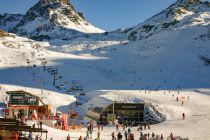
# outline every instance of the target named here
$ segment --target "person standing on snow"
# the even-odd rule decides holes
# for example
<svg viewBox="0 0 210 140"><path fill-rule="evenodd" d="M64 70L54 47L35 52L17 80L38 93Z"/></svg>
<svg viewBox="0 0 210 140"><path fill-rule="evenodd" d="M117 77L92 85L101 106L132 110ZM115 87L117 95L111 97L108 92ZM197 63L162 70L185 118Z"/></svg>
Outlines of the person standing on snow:
<svg viewBox="0 0 210 140"><path fill-rule="evenodd" d="M98 132L100 129L100 123L98 121L97 128L98 126Z"/></svg>
<svg viewBox="0 0 210 140"><path fill-rule="evenodd" d="M100 132L98 130L97 135L97 140L100 140Z"/></svg>
<svg viewBox="0 0 210 140"><path fill-rule="evenodd" d="M152 138L156 137L155 136L154 132L152 132Z"/></svg>
<svg viewBox="0 0 210 140"><path fill-rule="evenodd" d="M116 125L116 129L118 132L119 128L119 125L117 123Z"/></svg>
<svg viewBox="0 0 210 140"><path fill-rule="evenodd" d="M126 131L124 132L125 140L127 140L128 132Z"/></svg>
<svg viewBox="0 0 210 140"><path fill-rule="evenodd" d="M185 113L182 114L183 120L185 120Z"/></svg>
<svg viewBox="0 0 210 140"><path fill-rule="evenodd" d="M87 128L86 133L86 138L89 139L89 130Z"/></svg>
<svg viewBox="0 0 210 140"><path fill-rule="evenodd" d="M33 132L29 132L29 140L33 140L32 133Z"/></svg>
<svg viewBox="0 0 210 140"><path fill-rule="evenodd" d="M40 126L40 129L42 129L42 121L39 122Z"/></svg>
<svg viewBox="0 0 210 140"><path fill-rule="evenodd" d="M128 135L131 131L130 126L128 129Z"/></svg>
<svg viewBox="0 0 210 140"><path fill-rule="evenodd" d="M148 129L150 129L150 125L148 121L147 126L148 124Z"/></svg>
<svg viewBox="0 0 210 140"><path fill-rule="evenodd" d="M174 139L173 134L173 133L170 134L171 140L173 140Z"/></svg>
<svg viewBox="0 0 210 140"><path fill-rule="evenodd" d="M18 140L19 135L17 131L15 133L15 140Z"/></svg>
<svg viewBox="0 0 210 140"><path fill-rule="evenodd" d="M35 140L39 140L38 135L36 135ZM52 140L53 140L53 138L49 139Z"/></svg>
<svg viewBox="0 0 210 140"><path fill-rule="evenodd" d="M70 140L70 136L69 133L66 140Z"/></svg>
<svg viewBox="0 0 210 140"><path fill-rule="evenodd" d="M83 140L82 136L80 136L78 140Z"/></svg>
<svg viewBox="0 0 210 140"><path fill-rule="evenodd" d="M128 140L134 140L134 136L131 132L128 136Z"/></svg>
<svg viewBox="0 0 210 140"><path fill-rule="evenodd" d="M102 122L101 126L101 130L103 130L103 126L104 127Z"/></svg>
<svg viewBox="0 0 210 140"><path fill-rule="evenodd" d="M92 132L94 131L90 130L89 132L90 136L90 139L92 139Z"/></svg>
<svg viewBox="0 0 210 140"><path fill-rule="evenodd" d="M111 135L112 136L112 140L116 140L114 133L113 131Z"/></svg>
<svg viewBox="0 0 210 140"><path fill-rule="evenodd" d="M163 140L163 135L162 133L160 139Z"/></svg>
<svg viewBox="0 0 210 140"><path fill-rule="evenodd" d="M120 131L117 136L117 140L122 140L122 135Z"/></svg>

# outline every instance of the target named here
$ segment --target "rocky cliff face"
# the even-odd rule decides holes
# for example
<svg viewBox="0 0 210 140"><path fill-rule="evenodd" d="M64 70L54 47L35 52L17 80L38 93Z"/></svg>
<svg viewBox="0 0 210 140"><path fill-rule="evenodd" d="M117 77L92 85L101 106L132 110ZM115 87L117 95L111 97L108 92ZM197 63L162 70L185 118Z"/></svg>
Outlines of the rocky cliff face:
<svg viewBox="0 0 210 140"><path fill-rule="evenodd" d="M104 31L92 25L83 19L85 18L76 12L72 4L67 0L39 0L37 4L30 8L29 10L23 18L17 25L13 30L14 33L25 36L29 36L35 39L41 40L46 39L68 39L73 38L76 36L82 35L84 33L97 33L102 32Z"/></svg>
<svg viewBox="0 0 210 140"><path fill-rule="evenodd" d="M14 28L23 17L23 15L19 14L10 14L4 13L6 14L0 14L0 28L6 31L9 31Z"/></svg>

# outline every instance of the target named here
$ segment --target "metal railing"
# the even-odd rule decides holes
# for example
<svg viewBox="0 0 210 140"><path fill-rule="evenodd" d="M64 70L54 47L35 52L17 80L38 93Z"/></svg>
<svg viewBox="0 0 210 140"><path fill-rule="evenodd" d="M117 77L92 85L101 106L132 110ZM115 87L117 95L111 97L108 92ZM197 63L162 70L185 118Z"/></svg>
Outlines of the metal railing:
<svg viewBox="0 0 210 140"><path fill-rule="evenodd" d="M159 119L158 122L162 122L166 120L166 116L159 112L155 106L150 103L145 103L145 106L149 108L148 109L150 108Z"/></svg>

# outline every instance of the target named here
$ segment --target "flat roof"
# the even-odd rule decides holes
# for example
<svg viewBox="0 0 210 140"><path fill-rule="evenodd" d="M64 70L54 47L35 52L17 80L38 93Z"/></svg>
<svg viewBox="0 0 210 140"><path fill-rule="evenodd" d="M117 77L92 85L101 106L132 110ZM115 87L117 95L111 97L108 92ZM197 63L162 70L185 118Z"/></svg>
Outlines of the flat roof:
<svg viewBox="0 0 210 140"><path fill-rule="evenodd" d="M89 110L88 108L92 107L92 108L96 107L100 107L104 108L107 107L112 104L115 103L132 104L143 104L145 103L144 100L141 99L135 96L131 95L127 96L129 95L121 94L116 95L110 94L103 94L105 95L100 95L93 98L88 102L85 104L83 106L85 110Z"/></svg>
<svg viewBox="0 0 210 140"><path fill-rule="evenodd" d="M14 91L7 91L6 94L22 94L23 93L28 94L34 96L38 98L40 98L40 97L26 91L22 90L18 90Z"/></svg>
<svg viewBox="0 0 210 140"><path fill-rule="evenodd" d="M23 90L16 90L12 91L8 91L5 93L9 95L12 94L22 94L22 93L31 95L32 96L33 96L42 102L43 105L46 105L39 96L36 95Z"/></svg>

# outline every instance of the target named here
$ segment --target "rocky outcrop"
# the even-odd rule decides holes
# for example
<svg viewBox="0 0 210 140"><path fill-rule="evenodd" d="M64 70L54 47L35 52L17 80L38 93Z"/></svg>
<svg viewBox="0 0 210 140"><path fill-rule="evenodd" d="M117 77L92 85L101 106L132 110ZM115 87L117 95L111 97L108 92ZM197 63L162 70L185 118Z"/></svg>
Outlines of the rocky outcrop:
<svg viewBox="0 0 210 140"><path fill-rule="evenodd" d="M3 13L5 14L0 14L0 28L8 32L12 30L18 23L23 17L25 15L17 14L13 14Z"/></svg>

